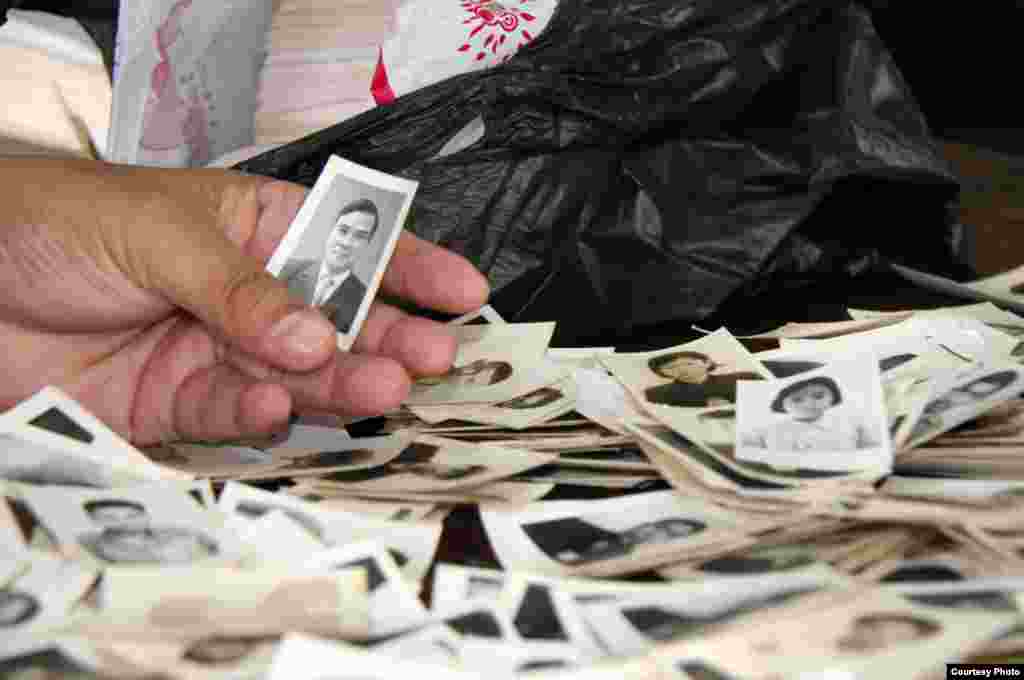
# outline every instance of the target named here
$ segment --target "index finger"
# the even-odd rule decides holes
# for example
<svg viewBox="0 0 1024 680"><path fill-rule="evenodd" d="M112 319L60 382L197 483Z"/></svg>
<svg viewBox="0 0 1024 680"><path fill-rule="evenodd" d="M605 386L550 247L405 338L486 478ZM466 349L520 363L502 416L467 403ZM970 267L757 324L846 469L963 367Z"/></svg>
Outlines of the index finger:
<svg viewBox="0 0 1024 680"><path fill-rule="evenodd" d="M480 307L487 302L490 291L487 279L464 257L420 238L412 233L403 231L398 240L391 260L382 280L382 287L385 292L423 307L451 313L464 313Z"/></svg>

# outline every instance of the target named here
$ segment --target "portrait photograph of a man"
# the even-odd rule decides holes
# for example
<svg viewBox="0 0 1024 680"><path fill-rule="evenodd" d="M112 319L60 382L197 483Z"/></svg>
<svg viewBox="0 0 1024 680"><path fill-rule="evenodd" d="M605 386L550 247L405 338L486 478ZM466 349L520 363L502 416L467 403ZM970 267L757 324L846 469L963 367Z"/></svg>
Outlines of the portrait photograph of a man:
<svg viewBox="0 0 1024 680"><path fill-rule="evenodd" d="M267 270L286 283L293 296L321 310L335 326L339 334L339 346L344 349L351 345L367 312L404 222L416 187L416 183L369 169L332 156L267 266Z"/></svg>

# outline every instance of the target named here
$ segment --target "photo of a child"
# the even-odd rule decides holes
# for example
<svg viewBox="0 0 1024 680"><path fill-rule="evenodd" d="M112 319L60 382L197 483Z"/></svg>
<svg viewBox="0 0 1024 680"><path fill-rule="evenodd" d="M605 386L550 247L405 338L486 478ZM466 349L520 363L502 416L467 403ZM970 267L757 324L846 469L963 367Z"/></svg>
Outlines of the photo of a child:
<svg viewBox="0 0 1024 680"><path fill-rule="evenodd" d="M832 470L883 469L891 465L891 444L888 434L878 361L867 360L835 364L785 379L739 383L737 414L736 456L739 460L793 468Z"/></svg>
<svg viewBox="0 0 1024 680"><path fill-rule="evenodd" d="M879 441L862 422L852 418L840 418L832 413L832 409L842 403L842 393L835 380L827 376L819 376L792 383L780 390L770 406L773 412L788 415L787 419L751 433L744 437L745 445L775 450L790 451L842 451L878 447Z"/></svg>

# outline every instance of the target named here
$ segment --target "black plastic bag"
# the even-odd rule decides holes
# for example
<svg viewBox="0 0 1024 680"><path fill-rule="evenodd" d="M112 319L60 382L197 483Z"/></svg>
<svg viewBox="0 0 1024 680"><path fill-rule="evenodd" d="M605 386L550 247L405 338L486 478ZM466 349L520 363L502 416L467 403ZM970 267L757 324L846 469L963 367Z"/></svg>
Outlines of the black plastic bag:
<svg viewBox="0 0 1024 680"><path fill-rule="evenodd" d="M558 319L560 343L635 333L658 324L699 322L718 312L727 300L853 276L885 258L954 276L961 233L946 209L959 189L901 75L873 29L869 11L857 3L819 0L697 0L666 2L564 0L539 38L500 67L452 78L236 166L243 170L311 185L331 154L420 181L410 228L420 235L466 255L490 277L496 307L511 320ZM483 135L464 149L437 156L450 140L475 121L483 121Z"/></svg>

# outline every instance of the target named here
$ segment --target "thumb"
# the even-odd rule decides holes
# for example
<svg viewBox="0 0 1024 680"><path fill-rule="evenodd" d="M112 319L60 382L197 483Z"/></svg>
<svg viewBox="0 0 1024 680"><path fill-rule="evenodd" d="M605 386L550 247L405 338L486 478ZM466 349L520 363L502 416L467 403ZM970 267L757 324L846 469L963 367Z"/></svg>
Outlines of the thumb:
<svg viewBox="0 0 1024 680"><path fill-rule="evenodd" d="M215 174L200 193L205 199L169 211L174 219L167 227L159 249L154 249L148 239L140 250L141 267L150 285L170 302L186 310L207 324L221 338L279 368L294 371L308 371L318 368L332 356L336 347L336 330L320 312L291 296L285 284L266 272L260 246L254 244L266 230L264 213L281 208L259 200L259 190L269 180L230 174ZM281 236L290 219L278 219Z"/></svg>

